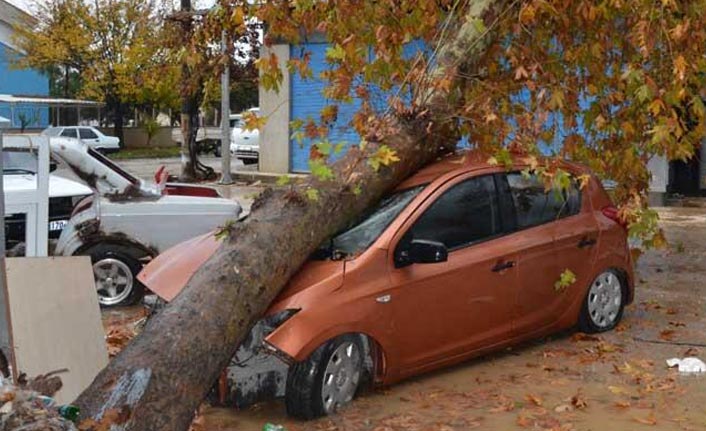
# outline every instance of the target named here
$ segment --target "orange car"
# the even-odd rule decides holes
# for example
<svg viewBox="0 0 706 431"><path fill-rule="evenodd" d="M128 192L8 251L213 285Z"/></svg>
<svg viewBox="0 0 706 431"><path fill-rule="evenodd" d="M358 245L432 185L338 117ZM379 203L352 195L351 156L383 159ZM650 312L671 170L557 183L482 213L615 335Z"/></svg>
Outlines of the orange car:
<svg viewBox="0 0 706 431"><path fill-rule="evenodd" d="M608 195L593 175L582 188L576 179L567 190L549 190L518 158L511 169L486 163L487 157L468 153L447 158L419 171L350 228L337 235L315 253L279 295L239 352L240 359L247 357L243 349L257 350L262 346L290 363L279 389L270 389L270 395L284 395L288 414L306 419L329 414L351 401L363 381L386 384L572 326L589 333L610 330L621 320L624 306L633 300L633 273L626 232ZM208 234L166 251L145 268L138 278L150 289L168 301L174 297L201 264L218 248L218 241ZM577 177L589 172L576 164L566 163L562 167Z"/></svg>

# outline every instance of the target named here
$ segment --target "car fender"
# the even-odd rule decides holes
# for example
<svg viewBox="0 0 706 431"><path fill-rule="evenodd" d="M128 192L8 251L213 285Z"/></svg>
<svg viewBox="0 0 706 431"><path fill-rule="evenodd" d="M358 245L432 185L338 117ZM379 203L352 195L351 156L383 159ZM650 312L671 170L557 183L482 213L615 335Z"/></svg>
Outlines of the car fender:
<svg viewBox="0 0 706 431"><path fill-rule="evenodd" d="M626 267L626 258L620 253L613 252L608 254L600 256L596 262L590 278L589 284L575 287L581 290L579 295L575 295L575 299L570 304L559 320L561 328L571 327L577 322L585 299L591 284L599 274L608 269L615 269L621 272L624 277L627 284L628 293L628 297L625 305L629 305L632 301L634 297L634 285L631 268Z"/></svg>
<svg viewBox="0 0 706 431"><path fill-rule="evenodd" d="M360 334L366 336L374 345L375 356L374 360L376 371L376 381L386 379L386 364L389 359L385 346L382 341L385 337L383 333L365 324L364 319L359 321L347 321L332 326L322 327L315 319L309 318L304 314L295 315L265 338L265 342L284 356L296 362L304 361L320 346L330 340L345 334Z"/></svg>

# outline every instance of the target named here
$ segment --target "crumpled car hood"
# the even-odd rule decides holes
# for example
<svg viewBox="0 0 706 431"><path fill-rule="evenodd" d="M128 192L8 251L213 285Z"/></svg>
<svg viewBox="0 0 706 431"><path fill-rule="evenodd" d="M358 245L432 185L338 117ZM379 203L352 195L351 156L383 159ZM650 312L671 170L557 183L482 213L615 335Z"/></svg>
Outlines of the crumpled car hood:
<svg viewBox="0 0 706 431"><path fill-rule="evenodd" d="M182 290L193 275L216 251L221 244L212 231L179 244L160 254L141 270L138 276L138 280L149 289L161 298L169 302ZM297 302L305 299L296 295L310 288L319 286L333 290L341 286L343 279L345 265L343 261L317 261L313 260L306 262L275 300L272 304L289 303L297 297Z"/></svg>

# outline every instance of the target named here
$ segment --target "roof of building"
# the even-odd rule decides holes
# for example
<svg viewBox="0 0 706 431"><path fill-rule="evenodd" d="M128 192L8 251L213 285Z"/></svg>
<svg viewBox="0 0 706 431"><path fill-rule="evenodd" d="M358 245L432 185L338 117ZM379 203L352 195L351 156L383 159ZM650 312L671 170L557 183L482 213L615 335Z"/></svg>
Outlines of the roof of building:
<svg viewBox="0 0 706 431"><path fill-rule="evenodd" d="M17 96L4 94L0 94L0 103L17 104L21 104L26 105L31 104L44 106L63 107L85 107L89 106L94 107L99 107L105 104L101 102L77 99L71 99L47 97L21 96Z"/></svg>

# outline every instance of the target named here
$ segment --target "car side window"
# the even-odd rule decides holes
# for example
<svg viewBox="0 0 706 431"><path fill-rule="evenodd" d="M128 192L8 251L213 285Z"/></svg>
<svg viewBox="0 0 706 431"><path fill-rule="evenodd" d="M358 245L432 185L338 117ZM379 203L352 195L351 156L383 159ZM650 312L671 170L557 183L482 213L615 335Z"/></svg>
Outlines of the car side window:
<svg viewBox="0 0 706 431"><path fill-rule="evenodd" d="M71 128L67 128L62 131L61 136L66 137L76 138L77 136L77 134L76 129Z"/></svg>
<svg viewBox="0 0 706 431"><path fill-rule="evenodd" d="M501 227L497 195L492 175L471 178L453 186L436 200L415 223L405 236L404 241L419 239L441 242L450 250L462 247L495 236L501 232Z"/></svg>
<svg viewBox="0 0 706 431"><path fill-rule="evenodd" d="M79 128L79 135L81 139L96 139L97 135L90 129L85 128L81 128L80 130Z"/></svg>
<svg viewBox="0 0 706 431"><path fill-rule="evenodd" d="M526 175L519 172L507 173L507 178L517 217L517 227L521 229L553 221L563 217L577 214L580 210L580 192L578 184L574 180L568 190L551 189L547 191L543 182L534 174Z"/></svg>

